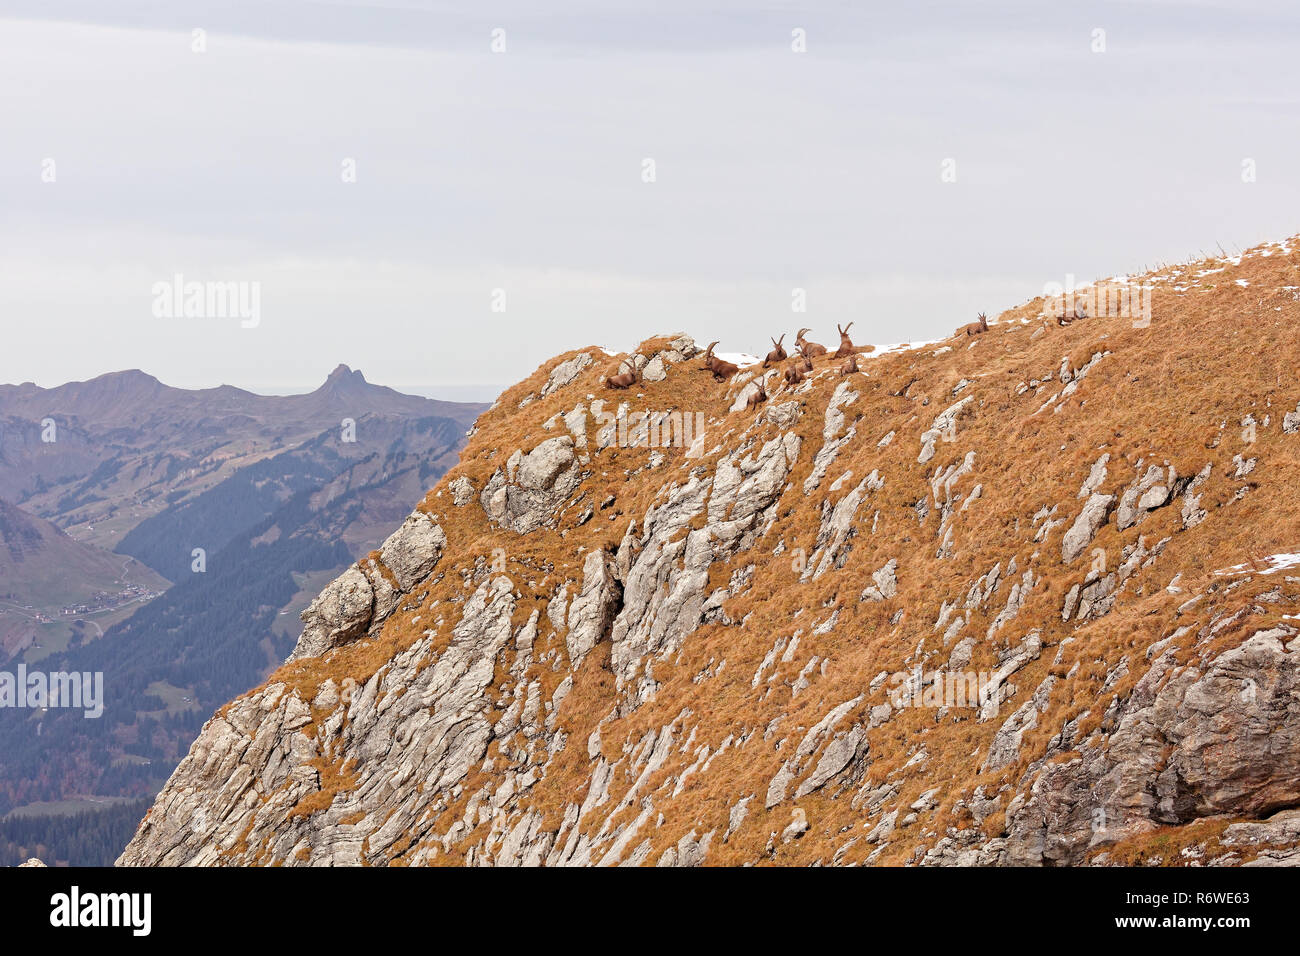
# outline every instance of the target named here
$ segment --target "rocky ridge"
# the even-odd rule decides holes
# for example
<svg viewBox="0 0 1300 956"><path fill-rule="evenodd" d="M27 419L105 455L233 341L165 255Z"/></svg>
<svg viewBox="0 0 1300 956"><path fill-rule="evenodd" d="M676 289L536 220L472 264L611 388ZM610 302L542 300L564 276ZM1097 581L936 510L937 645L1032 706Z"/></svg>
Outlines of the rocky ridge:
<svg viewBox="0 0 1300 956"><path fill-rule="evenodd" d="M1300 571L1291 570L1300 475L1299 258L1290 241L1134 278L1155 288L1151 323L1100 317L1061 327L1040 320L1041 299L1002 314L986 334L870 357L847 379L828 357L797 387L767 380L768 403L748 412L736 400L765 370L753 365L720 384L702 369L689 336L652 339L623 357L584 348L552 359L480 417L460 462L381 548L333 582L309 608L295 653L264 685L225 706L207 724L122 855L119 865L705 865L1293 864L1300 861L1300 682ZM608 392L601 381L623 367L643 372L633 389Z"/></svg>

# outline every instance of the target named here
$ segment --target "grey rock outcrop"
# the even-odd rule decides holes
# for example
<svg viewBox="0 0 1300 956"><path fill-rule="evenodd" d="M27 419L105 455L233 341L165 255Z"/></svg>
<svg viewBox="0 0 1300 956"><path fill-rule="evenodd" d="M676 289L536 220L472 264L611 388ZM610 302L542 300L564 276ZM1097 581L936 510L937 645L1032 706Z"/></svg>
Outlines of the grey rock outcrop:
<svg viewBox="0 0 1300 956"><path fill-rule="evenodd" d="M846 427L844 408L856 401L859 396L857 391L853 390L849 382L845 381L837 386L828 404L825 414L823 432L823 445L815 456L812 471L803 484L804 494L809 494L818 486L841 448L854 437L855 429L851 426Z"/></svg>
<svg viewBox="0 0 1300 956"><path fill-rule="evenodd" d="M559 389L571 383L586 368L591 365L593 360L590 353L582 352L558 364L550 373L546 382L541 389L540 395L544 398Z"/></svg>
<svg viewBox="0 0 1300 956"><path fill-rule="evenodd" d="M346 570L323 590L301 614L305 627L288 660L320 655L333 648L349 642L366 631L371 621L374 607L374 590L368 577L355 565Z"/></svg>
<svg viewBox="0 0 1300 956"><path fill-rule="evenodd" d="M304 628L294 649L287 660L318 656L356 639L386 618L403 594L430 574L440 559L446 544L446 535L429 514L416 510L380 547L381 567L372 560L348 568L328 585L301 614Z"/></svg>
<svg viewBox="0 0 1300 956"><path fill-rule="evenodd" d="M381 546L380 555L385 565L392 573L401 591L406 592L430 573L441 557L446 544L446 536L442 529L429 515L415 510L403 523Z"/></svg>
<svg viewBox="0 0 1300 956"><path fill-rule="evenodd" d="M1082 863L1090 849L1161 824L1176 824L1215 814L1259 816L1300 803L1300 674L1284 641L1294 645L1293 627L1256 632L1240 645L1219 655L1204 668L1176 666L1169 652L1157 658L1115 715L1116 729L1107 743L1084 746L1081 757L1041 767L1034 779L1027 799L1008 816L1007 861L1021 864Z"/></svg>
<svg viewBox="0 0 1300 956"><path fill-rule="evenodd" d="M582 480L581 464L575 454L573 437L567 435L545 440L526 454L515 451L504 466L495 471L480 494L482 507L491 521L523 535L554 522L556 512L576 489Z"/></svg>
<svg viewBox="0 0 1300 956"><path fill-rule="evenodd" d="M303 732L313 720L309 704L280 682L237 700L207 723L120 858L117 865L217 865L235 848L263 846L277 858L318 865L356 865L381 856L480 761L495 731L484 715L491 707L484 694L492 681L496 656L512 637L513 585L504 575L485 581L470 598L443 654L436 655L430 637L419 641L361 684L348 680L338 693L324 687L317 699L335 706L325 722L331 741ZM321 763L345 759L355 768L351 789L334 794L317 768ZM424 786L393 791L401 782L415 778ZM384 813L365 811L384 806Z"/></svg>
<svg viewBox="0 0 1300 956"><path fill-rule="evenodd" d="M617 580L617 567L612 556L603 551L589 553L584 563L584 575L581 591L573 600L568 611L568 630L566 644L572 667L576 668L585 656L608 631L621 602L622 589Z"/></svg>
<svg viewBox="0 0 1300 956"><path fill-rule="evenodd" d="M710 565L752 545L761 517L778 499L797 458L800 442L797 436L789 433L765 443L756 456L730 455L718 461L713 478L694 476L685 485L673 487L664 504L650 508L645 516L640 540L626 540L619 550L618 563L629 568L624 580L623 606L611 628L613 644L612 666L621 686L637 679L647 656L672 652L702 621ZM689 526L702 512L707 517L703 526L690 531ZM641 698L653 688L651 683L642 682Z"/></svg>
<svg viewBox="0 0 1300 956"><path fill-rule="evenodd" d="M1300 404L1297 404L1296 409L1285 413L1283 420L1283 431L1287 434L1294 434L1300 431Z"/></svg>
<svg viewBox="0 0 1300 956"><path fill-rule="evenodd" d="M460 476L449 483L449 488L453 496L453 504L458 507L464 506L472 501L475 495L473 484L467 476Z"/></svg>
<svg viewBox="0 0 1300 956"><path fill-rule="evenodd" d="M1062 562L1069 563L1078 558L1092 541L1109 514L1109 510L1115 499L1113 495L1095 493L1090 495L1080 513L1071 527L1062 537Z"/></svg>
<svg viewBox="0 0 1300 956"><path fill-rule="evenodd" d="M943 411L934 419L930 427L921 436L921 449L916 460L920 464L928 463L935 455L937 442L941 440L950 441L955 438L956 422L962 411L975 397L968 395Z"/></svg>
<svg viewBox="0 0 1300 956"><path fill-rule="evenodd" d="M897 592L897 583L896 572L898 565L897 559L890 559L885 565L872 574L874 584L866 588L861 595L863 600L879 602L893 598Z"/></svg>
<svg viewBox="0 0 1300 956"><path fill-rule="evenodd" d="M1137 479L1124 490L1115 509L1116 525L1119 530L1124 530L1141 521L1149 512L1162 507L1170 501L1174 492L1174 476L1172 468L1168 469L1170 478L1166 479L1166 469L1157 465L1151 465L1141 478Z"/></svg>

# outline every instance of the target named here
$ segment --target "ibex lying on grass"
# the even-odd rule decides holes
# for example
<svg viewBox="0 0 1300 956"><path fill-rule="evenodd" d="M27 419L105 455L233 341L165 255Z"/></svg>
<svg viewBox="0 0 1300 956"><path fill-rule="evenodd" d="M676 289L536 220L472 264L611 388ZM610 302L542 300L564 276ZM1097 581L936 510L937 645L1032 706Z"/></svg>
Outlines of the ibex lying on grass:
<svg viewBox="0 0 1300 956"><path fill-rule="evenodd" d="M827 354L828 349L820 344L808 341L805 337L805 333L809 331L807 328L799 329L796 339L802 355L809 358L821 356Z"/></svg>
<svg viewBox="0 0 1300 956"><path fill-rule="evenodd" d="M756 380L757 390L749 395L746 401L746 411L751 410L755 408L760 404L767 401L768 397L765 387L765 379L760 378Z"/></svg>
<svg viewBox="0 0 1300 956"><path fill-rule="evenodd" d="M786 383L792 387L799 384L806 376L806 372L800 362L793 362L785 369L784 376Z"/></svg>
<svg viewBox="0 0 1300 956"><path fill-rule="evenodd" d="M788 355L782 344L784 338L784 334L778 339L772 339L774 350L768 353L763 363L763 367L765 368L783 361L788 357Z"/></svg>
<svg viewBox="0 0 1300 956"><path fill-rule="evenodd" d="M984 313L979 313L978 317L978 321L965 325L958 329L956 334L970 336L981 334L988 331L989 326L986 317Z"/></svg>
<svg viewBox="0 0 1300 956"><path fill-rule="evenodd" d="M838 350L834 353L834 357L838 359L857 354L860 350L854 345L849 337L848 332L854 323L850 322L848 325L841 328L837 325L841 340Z"/></svg>
<svg viewBox="0 0 1300 956"><path fill-rule="evenodd" d="M704 357L705 366L713 375L716 381L724 381L728 379L739 371L739 366L721 359L713 355L713 349L719 343L715 342L709 344Z"/></svg>
<svg viewBox="0 0 1300 956"><path fill-rule="evenodd" d="M605 380L606 387L612 389L625 389L637 383L640 380L634 367L628 371L612 375L607 376Z"/></svg>
<svg viewBox="0 0 1300 956"><path fill-rule="evenodd" d="M857 355L853 354L838 368L841 376L855 373L859 371Z"/></svg>

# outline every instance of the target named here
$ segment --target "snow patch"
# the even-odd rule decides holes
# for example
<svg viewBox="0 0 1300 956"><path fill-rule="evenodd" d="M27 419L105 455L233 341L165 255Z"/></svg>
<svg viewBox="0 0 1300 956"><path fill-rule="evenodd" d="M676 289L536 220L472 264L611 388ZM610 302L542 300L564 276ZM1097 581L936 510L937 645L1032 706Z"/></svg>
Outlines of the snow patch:
<svg viewBox="0 0 1300 956"><path fill-rule="evenodd" d="M1275 573L1278 571L1300 566L1300 553L1279 553L1263 558L1261 563L1267 566L1262 568L1254 563L1246 563L1215 571L1215 575L1233 575L1253 573L1264 575Z"/></svg>

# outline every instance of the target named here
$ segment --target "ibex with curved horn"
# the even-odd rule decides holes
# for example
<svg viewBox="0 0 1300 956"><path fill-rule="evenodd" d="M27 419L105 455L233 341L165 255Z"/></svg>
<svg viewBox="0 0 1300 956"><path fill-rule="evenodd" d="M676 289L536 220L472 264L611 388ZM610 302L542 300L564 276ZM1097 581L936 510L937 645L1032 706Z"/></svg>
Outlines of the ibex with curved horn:
<svg viewBox="0 0 1300 956"><path fill-rule="evenodd" d="M765 378L758 378L756 382L757 387L755 392L751 393L746 400L746 411L756 408L760 404L767 401L768 397L765 386Z"/></svg>
<svg viewBox="0 0 1300 956"><path fill-rule="evenodd" d="M786 359L788 355L782 344L784 338L784 334L778 339L772 339L774 350L768 353L764 360L763 365L765 369Z"/></svg>
<svg viewBox="0 0 1300 956"><path fill-rule="evenodd" d="M613 389L625 389L637 383L640 380L636 370L633 366L627 371L612 375L607 376L605 380L606 388Z"/></svg>
<svg viewBox="0 0 1300 956"><path fill-rule="evenodd" d="M828 349L820 344L808 341L805 337L805 333L811 330L804 328L799 330L796 340L802 354L809 358L818 357L827 354Z"/></svg>
<svg viewBox="0 0 1300 956"><path fill-rule="evenodd" d="M837 329L841 337L840 346L833 356L838 359L844 358L850 355L855 355L860 351L852 342L848 333L854 323L852 322L842 328L837 324Z"/></svg>
<svg viewBox="0 0 1300 956"><path fill-rule="evenodd" d="M713 349L719 343L715 340L707 347L704 357L705 365L717 381L724 381L728 379L739 371L739 366L733 363L728 362L713 355Z"/></svg>
<svg viewBox="0 0 1300 956"><path fill-rule="evenodd" d="M978 316L978 321L965 325L958 329L956 334L970 336L981 334L988 331L989 326L985 314L981 312Z"/></svg>

